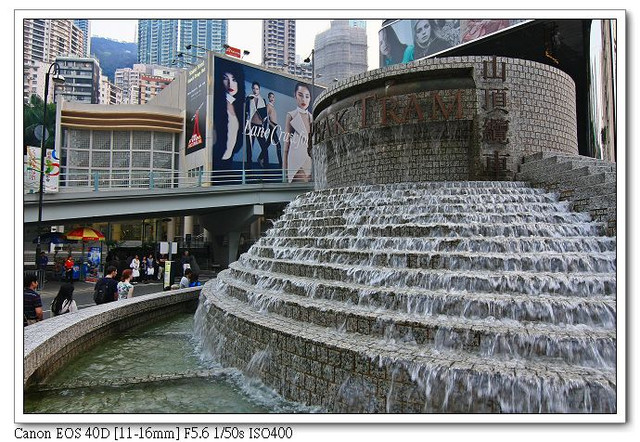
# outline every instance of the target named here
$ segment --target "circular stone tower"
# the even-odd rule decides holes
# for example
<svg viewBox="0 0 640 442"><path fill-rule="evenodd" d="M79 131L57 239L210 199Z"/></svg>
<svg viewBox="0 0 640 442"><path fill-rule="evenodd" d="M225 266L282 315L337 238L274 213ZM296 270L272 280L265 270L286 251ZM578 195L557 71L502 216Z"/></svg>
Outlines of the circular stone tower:
<svg viewBox="0 0 640 442"><path fill-rule="evenodd" d="M313 152L316 189L349 185L433 181L512 180L523 157L537 152L553 152L578 154L574 82L567 74L550 66L526 60L498 57L472 57L428 59L360 74L325 91L315 102Z"/></svg>

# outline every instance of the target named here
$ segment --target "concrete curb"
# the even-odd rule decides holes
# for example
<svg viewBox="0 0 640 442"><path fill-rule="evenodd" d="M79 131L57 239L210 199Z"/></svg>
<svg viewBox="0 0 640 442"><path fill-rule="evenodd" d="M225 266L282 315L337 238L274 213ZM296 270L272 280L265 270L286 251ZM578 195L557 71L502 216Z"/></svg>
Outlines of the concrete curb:
<svg viewBox="0 0 640 442"><path fill-rule="evenodd" d="M100 305L80 310L76 313L57 316L24 328L24 347L23 385L26 389L45 380L76 356L115 334L132 327L145 324L185 311L195 311L202 286L145 295L125 300Z"/></svg>

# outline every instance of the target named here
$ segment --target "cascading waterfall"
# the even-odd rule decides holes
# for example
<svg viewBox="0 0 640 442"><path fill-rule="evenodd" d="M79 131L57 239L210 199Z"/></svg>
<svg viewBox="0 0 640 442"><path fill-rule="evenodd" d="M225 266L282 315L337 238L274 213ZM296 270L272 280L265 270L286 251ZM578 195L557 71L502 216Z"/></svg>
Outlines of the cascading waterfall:
<svg viewBox="0 0 640 442"><path fill-rule="evenodd" d="M575 213L554 195L518 182L426 182L332 188L308 193L293 201L265 237L203 289L195 328L204 349L225 364L235 366L262 380L285 397L334 412L616 413L616 238L602 236L603 227L584 214Z"/></svg>

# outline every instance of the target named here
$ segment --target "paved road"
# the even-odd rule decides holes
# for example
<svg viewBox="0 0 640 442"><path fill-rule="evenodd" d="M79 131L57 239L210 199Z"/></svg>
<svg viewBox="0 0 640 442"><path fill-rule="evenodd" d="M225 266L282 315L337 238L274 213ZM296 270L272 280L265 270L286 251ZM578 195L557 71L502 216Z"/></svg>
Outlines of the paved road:
<svg viewBox="0 0 640 442"><path fill-rule="evenodd" d="M75 287L73 297L79 309L90 307L96 305L93 300L94 282L75 281L74 284ZM63 282L57 281L47 281L44 286L44 289L37 291L40 293L43 305L44 316L45 320L51 316L50 311L51 303L57 294L59 289ZM157 280L147 283L138 283L134 285L134 297L163 291L163 286L162 282ZM199 279L203 284L213 276L201 275ZM176 284L180 279L176 279Z"/></svg>

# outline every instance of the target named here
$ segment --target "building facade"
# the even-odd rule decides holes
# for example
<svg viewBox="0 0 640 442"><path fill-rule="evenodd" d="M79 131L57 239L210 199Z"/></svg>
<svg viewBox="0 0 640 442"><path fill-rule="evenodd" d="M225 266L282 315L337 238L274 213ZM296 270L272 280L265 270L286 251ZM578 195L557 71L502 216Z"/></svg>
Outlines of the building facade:
<svg viewBox="0 0 640 442"><path fill-rule="evenodd" d="M76 101L85 103L96 104L100 103L100 80L101 70L98 61L93 58L89 58L66 56L61 56L56 58L56 62L60 67L59 73L65 78L65 84L55 86L55 92L54 96L56 101L61 97L66 101Z"/></svg>
<svg viewBox="0 0 640 442"><path fill-rule="evenodd" d="M204 20L192 19L188 20L182 19L179 24L180 44L180 50L184 52L184 61L192 63L196 63L199 57L205 57L207 50L218 52L222 52L228 41L228 25L227 20ZM191 49L186 49L186 45L192 45ZM190 58L189 55L195 55Z"/></svg>
<svg viewBox="0 0 640 442"><path fill-rule="evenodd" d="M90 24L90 20L86 19L75 19L73 21L75 26L82 32L83 36L83 47L82 56L89 57L91 53L91 45L90 34L91 36L90 28L91 30Z"/></svg>
<svg viewBox="0 0 640 442"><path fill-rule="evenodd" d="M138 63L169 65L176 59L178 52L178 19L165 19L161 20L138 20Z"/></svg>
<svg viewBox="0 0 640 442"><path fill-rule="evenodd" d="M122 90L122 104L139 104L139 98L140 78L141 72L135 69L135 66L134 69L130 68L120 68L115 70L114 77L114 84Z"/></svg>
<svg viewBox="0 0 640 442"><path fill-rule="evenodd" d="M296 71L296 46L295 42L296 34L296 21L291 19L269 19L263 21L263 29L262 52L263 66L274 69L280 69L290 74L295 75Z"/></svg>
<svg viewBox="0 0 640 442"><path fill-rule="evenodd" d="M27 19L23 21L23 99L28 102L30 96L34 94L43 97L44 93L46 73L51 63L59 56L84 56L85 36L81 29L70 20Z"/></svg>
<svg viewBox="0 0 640 442"><path fill-rule="evenodd" d="M367 38L365 24L357 20L331 20L331 27L327 30L318 34L315 38L314 47L314 58L316 82L320 84L329 85L336 79L341 80L367 71L368 67L367 54Z"/></svg>
<svg viewBox="0 0 640 442"><path fill-rule="evenodd" d="M123 96L122 89L114 84L110 82L109 78L104 75L100 75L100 91L99 104L103 104L112 105L122 104Z"/></svg>

